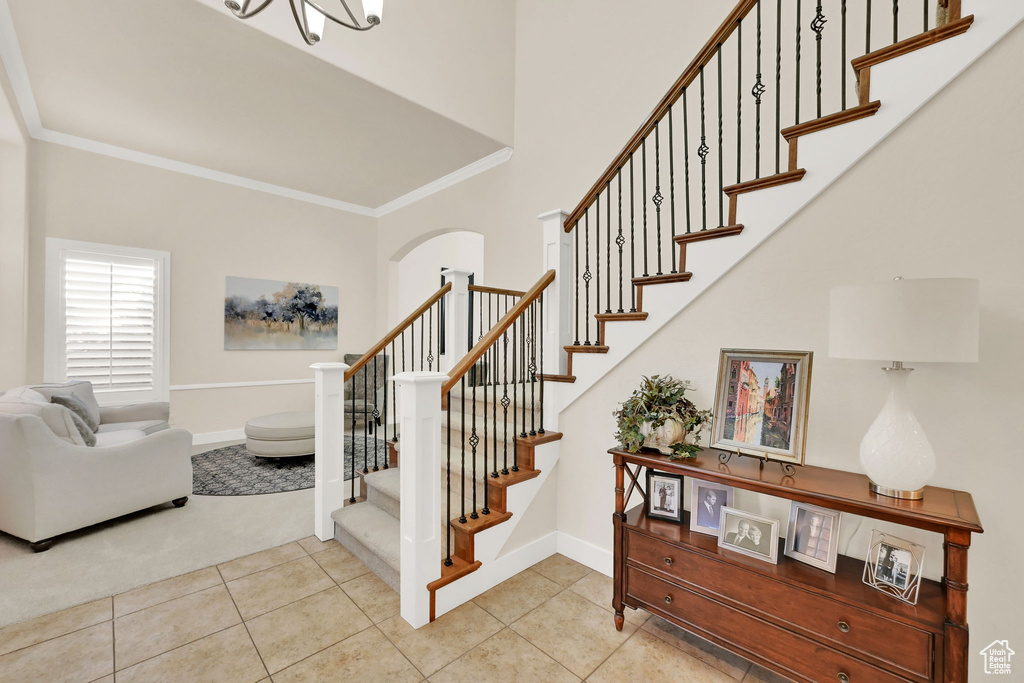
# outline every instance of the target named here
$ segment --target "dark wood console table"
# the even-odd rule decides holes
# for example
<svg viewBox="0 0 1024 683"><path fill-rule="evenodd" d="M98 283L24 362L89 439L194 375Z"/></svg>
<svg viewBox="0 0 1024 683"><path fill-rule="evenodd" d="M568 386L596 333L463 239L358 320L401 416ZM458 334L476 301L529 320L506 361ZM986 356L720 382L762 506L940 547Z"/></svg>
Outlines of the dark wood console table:
<svg viewBox="0 0 1024 683"><path fill-rule="evenodd" d="M865 475L811 466L800 467L790 477L776 464L738 457L721 464L718 450L704 449L693 460L673 461L657 452L630 453L612 448L616 474L616 510L614 516L614 605L616 627L622 630L624 606L645 609L765 667L797 681L824 681L886 683L926 682L965 683L968 675L967 556L972 534L983 531L970 493L928 486L922 501L895 500L870 493ZM644 505L625 511L626 502L635 487L644 495L641 466L943 534L944 540L943 581L922 580L917 605L908 605L862 583L863 560L839 555L835 575L780 555L777 566L718 547L716 537L688 531L688 512L682 524L647 518Z"/></svg>

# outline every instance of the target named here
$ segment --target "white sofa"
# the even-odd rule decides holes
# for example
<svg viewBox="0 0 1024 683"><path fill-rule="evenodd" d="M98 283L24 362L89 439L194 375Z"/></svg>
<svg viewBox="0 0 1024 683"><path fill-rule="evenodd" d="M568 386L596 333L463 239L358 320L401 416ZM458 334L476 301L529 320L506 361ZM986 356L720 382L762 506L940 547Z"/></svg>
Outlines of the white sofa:
<svg viewBox="0 0 1024 683"><path fill-rule="evenodd" d="M36 552L49 549L55 536L170 501L179 507L185 504L192 490L191 434L183 429L170 429L167 422L169 409L165 402L101 409L93 397L89 383L70 383L62 385L37 385L11 390L0 396L0 530L30 542ZM55 393L76 393L99 418L95 446L87 446L67 408L46 402Z"/></svg>

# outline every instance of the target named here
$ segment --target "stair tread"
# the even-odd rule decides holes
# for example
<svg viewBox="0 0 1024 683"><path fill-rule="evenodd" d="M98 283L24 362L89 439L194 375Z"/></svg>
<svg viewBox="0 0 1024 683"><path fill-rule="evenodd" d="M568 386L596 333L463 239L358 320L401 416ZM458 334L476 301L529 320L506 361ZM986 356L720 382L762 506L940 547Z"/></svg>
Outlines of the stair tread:
<svg viewBox="0 0 1024 683"><path fill-rule="evenodd" d="M600 321L641 321L646 320L649 314L647 312L639 311L633 311L635 312L611 313L607 313L597 314L593 317Z"/></svg>
<svg viewBox="0 0 1024 683"><path fill-rule="evenodd" d="M875 101L861 105L783 129L781 134L787 141L797 137L820 131L871 116L877 112L881 105L880 101Z"/></svg>
<svg viewBox="0 0 1024 683"><path fill-rule="evenodd" d="M564 350L569 353L600 353L598 354L608 353L609 347L605 345L598 345L594 344L592 345L569 345L564 347Z"/></svg>
<svg viewBox="0 0 1024 683"><path fill-rule="evenodd" d="M806 173L806 169L799 169L792 171L788 171L748 181L725 187L723 191L727 196L731 196L759 190L799 181L803 178Z"/></svg>
<svg viewBox="0 0 1024 683"><path fill-rule="evenodd" d="M400 522L392 516L371 503L362 503L338 509L332 513L332 519L349 534L361 543L396 572L400 572Z"/></svg>
<svg viewBox="0 0 1024 683"><path fill-rule="evenodd" d="M632 283L636 286L681 282L686 282L690 280L692 276L692 272L682 272L678 273L669 273L658 275L639 276L632 279Z"/></svg>
<svg viewBox="0 0 1024 683"><path fill-rule="evenodd" d="M970 15L941 26L853 59L851 65L855 71L875 65L966 32L974 22L974 16Z"/></svg>
<svg viewBox="0 0 1024 683"><path fill-rule="evenodd" d="M702 230L675 236L674 241L679 245L735 235L741 233L743 229L743 225L736 225L722 226Z"/></svg>
<svg viewBox="0 0 1024 683"><path fill-rule="evenodd" d="M544 374L543 377L545 382L568 383L573 383L576 381L576 377L572 375Z"/></svg>

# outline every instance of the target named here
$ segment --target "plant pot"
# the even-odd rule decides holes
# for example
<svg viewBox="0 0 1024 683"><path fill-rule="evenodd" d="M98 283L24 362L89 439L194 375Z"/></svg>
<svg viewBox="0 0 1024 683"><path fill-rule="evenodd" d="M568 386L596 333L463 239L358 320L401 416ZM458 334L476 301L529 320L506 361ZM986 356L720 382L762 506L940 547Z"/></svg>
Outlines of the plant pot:
<svg viewBox="0 0 1024 683"><path fill-rule="evenodd" d="M686 442L686 438L689 433L686 429L684 424L681 420L668 419L660 426L652 430L650 421L641 425L640 431L644 438L643 446L657 450L662 454L669 455L673 454L672 445Z"/></svg>

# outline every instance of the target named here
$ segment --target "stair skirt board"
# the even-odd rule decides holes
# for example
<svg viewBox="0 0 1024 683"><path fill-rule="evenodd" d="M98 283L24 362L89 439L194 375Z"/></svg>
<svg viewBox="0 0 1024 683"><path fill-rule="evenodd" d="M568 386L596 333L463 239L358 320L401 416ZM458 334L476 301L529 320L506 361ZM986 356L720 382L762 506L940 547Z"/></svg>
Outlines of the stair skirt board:
<svg viewBox="0 0 1024 683"><path fill-rule="evenodd" d="M687 266L694 274L688 283L668 283L643 287L643 310L649 314L646 320L627 323L608 322L602 342L610 347L608 354L574 354L572 364L575 383L561 383L555 413L563 411L739 263L873 149L1024 19L1024 4L1018 0L989 0L978 12L970 31L871 67L871 99L882 102L877 114L800 137L798 166L807 172L801 181L743 194L739 199L736 222L746 227L740 234L688 245Z"/></svg>

